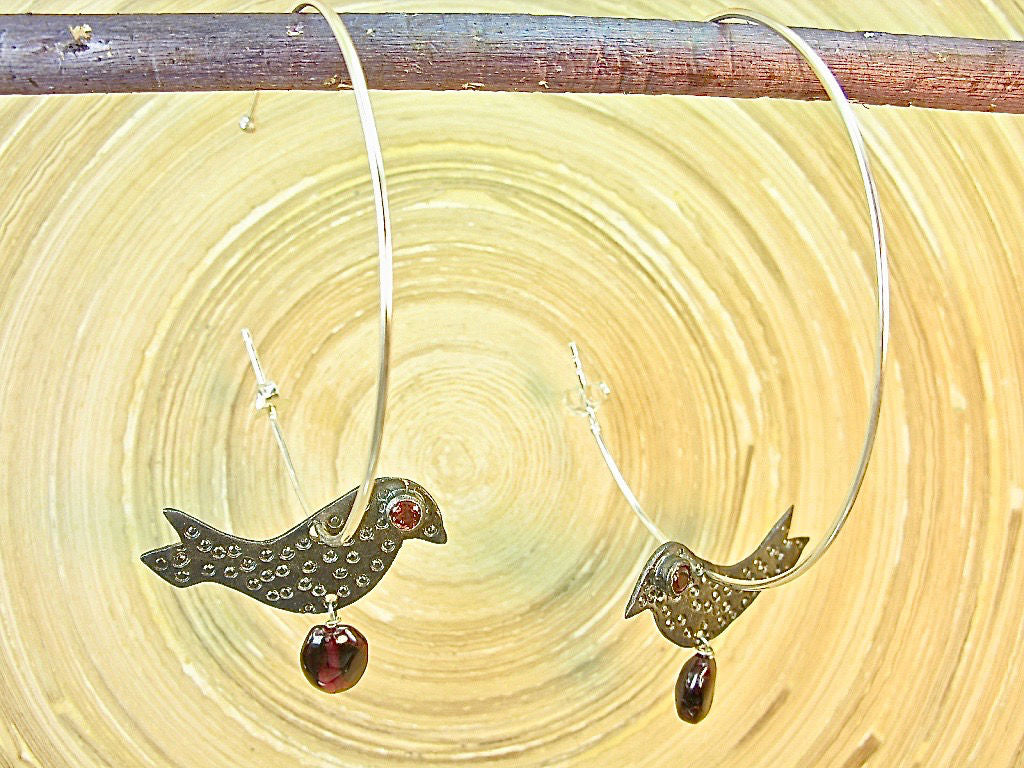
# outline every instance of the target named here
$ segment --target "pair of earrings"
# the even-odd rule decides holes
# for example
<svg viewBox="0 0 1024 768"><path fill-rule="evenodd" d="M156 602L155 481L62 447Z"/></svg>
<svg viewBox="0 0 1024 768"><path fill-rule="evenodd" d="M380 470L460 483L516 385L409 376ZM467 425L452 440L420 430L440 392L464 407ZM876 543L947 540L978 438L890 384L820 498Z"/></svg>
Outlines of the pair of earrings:
<svg viewBox="0 0 1024 768"><path fill-rule="evenodd" d="M296 11L312 7L325 17L339 45L350 75L369 161L377 217L380 297L379 325L380 335L375 415L366 470L360 486L316 512L284 534L266 541L243 539L219 531L176 509L163 510L181 541L143 554L142 561L174 587L210 582L226 585L273 607L295 612L329 615L326 622L312 627L302 646L299 662L308 680L319 689L333 694L351 688L364 672L368 658L367 639L353 627L340 624L337 611L367 594L389 569L404 542L413 538L441 544L448 539L439 508L428 492L410 479L376 477L387 400L393 299L391 226L383 162L365 78L354 46L338 14L317 0L297 6ZM698 556L683 544L669 539L644 511L605 444L597 414L599 399L611 390L589 383L577 345L569 344L579 387L578 410L588 418L590 429L605 462L626 502L659 544L644 567L626 606L626 619L649 609L660 632L677 646L697 649L678 675L675 690L676 712L682 720L696 724L706 716L712 703L717 669L710 643L746 610L761 591L788 583L810 569L834 542L853 508L865 476L878 427L889 332L888 260L879 200L856 116L838 81L818 55L793 30L760 14L740 10L713 18L716 23L731 20L761 24L777 32L809 64L839 114L855 154L868 205L875 256L877 313L874 382L862 452L846 499L824 539L801 561L807 538L788 538L793 509L787 511L752 554L734 565L718 565ZM250 336L243 332L258 385L258 407L265 407L297 494L302 498L272 402L277 390L264 374ZM244 131L253 128L251 113L240 124Z"/></svg>

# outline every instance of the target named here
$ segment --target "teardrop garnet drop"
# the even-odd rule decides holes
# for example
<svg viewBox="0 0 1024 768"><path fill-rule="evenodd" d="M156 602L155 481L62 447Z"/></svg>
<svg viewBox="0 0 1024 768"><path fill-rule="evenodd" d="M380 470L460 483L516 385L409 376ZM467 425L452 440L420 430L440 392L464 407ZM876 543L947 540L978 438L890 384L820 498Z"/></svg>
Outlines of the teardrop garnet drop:
<svg viewBox="0 0 1024 768"><path fill-rule="evenodd" d="M327 693L336 693L348 690L358 682L366 668L368 660L368 644L366 638L356 629L347 625L315 625L309 632L300 650L300 662L304 675L313 686Z"/></svg>
<svg viewBox="0 0 1024 768"><path fill-rule="evenodd" d="M716 675L716 663L713 656L698 652L685 663L681 670L675 686L675 703L678 716L684 721L693 724L700 722L709 712L713 698Z"/></svg>

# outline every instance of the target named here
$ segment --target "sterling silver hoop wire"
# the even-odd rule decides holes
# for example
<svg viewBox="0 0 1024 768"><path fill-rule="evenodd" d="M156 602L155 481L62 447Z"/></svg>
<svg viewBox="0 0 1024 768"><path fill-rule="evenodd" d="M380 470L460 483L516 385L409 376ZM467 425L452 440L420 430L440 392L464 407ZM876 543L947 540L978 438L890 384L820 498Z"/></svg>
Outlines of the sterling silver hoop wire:
<svg viewBox="0 0 1024 768"><path fill-rule="evenodd" d="M872 392L862 449L846 498L825 536L808 555L782 573L755 579L738 578L714 569L705 570L707 578L729 588L747 591L761 591L791 582L809 570L829 549L846 523L861 490L875 443L880 414L889 340L890 308L888 255L879 199L862 134L854 111L839 82L819 55L792 29L764 15L745 10L732 10L709 19L715 23L734 21L762 25L774 31L791 45L808 64L823 87L843 124L856 159L866 198L873 243L876 279L877 321ZM669 540L654 523L642 507L611 454L603 438L596 414L597 405L591 396L590 384L581 364L578 347L573 342L571 348L581 392L582 410L589 418L591 431L619 489L633 511L647 529L659 542Z"/></svg>
<svg viewBox="0 0 1024 768"><path fill-rule="evenodd" d="M391 218L381 149L367 84L358 53L344 24L336 11L318 0L310 0L295 7L292 12L300 12L308 8L318 11L327 21L336 39L348 71L354 93L372 181L378 238L379 286L379 342L375 408L371 436L363 479L357 491L350 513L340 529L332 530L327 522L311 528L311 536L331 546L337 546L355 536L362 515L369 507L380 456L387 403L390 367L393 308L393 252Z"/></svg>

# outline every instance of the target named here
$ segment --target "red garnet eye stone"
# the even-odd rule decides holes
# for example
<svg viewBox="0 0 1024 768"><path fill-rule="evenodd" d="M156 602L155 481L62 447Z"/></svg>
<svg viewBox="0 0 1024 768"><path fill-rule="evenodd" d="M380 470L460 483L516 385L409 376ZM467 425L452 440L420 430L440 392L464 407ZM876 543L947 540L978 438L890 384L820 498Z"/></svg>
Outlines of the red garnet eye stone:
<svg viewBox="0 0 1024 768"><path fill-rule="evenodd" d="M688 565L682 564L675 569L672 576L671 585L673 592L677 595L681 595L689 583L690 579L690 570Z"/></svg>
<svg viewBox="0 0 1024 768"><path fill-rule="evenodd" d="M393 505L389 510L389 517L392 524L397 528L401 530L408 531L413 529L420 523L422 516L422 511L420 505L415 501L408 499L404 499Z"/></svg>
<svg viewBox="0 0 1024 768"><path fill-rule="evenodd" d="M358 682L366 668L368 660L368 644L366 638L355 628L345 625L334 626L316 625L309 632L300 650L300 662L304 675L313 686L326 693L336 693L348 690Z"/></svg>

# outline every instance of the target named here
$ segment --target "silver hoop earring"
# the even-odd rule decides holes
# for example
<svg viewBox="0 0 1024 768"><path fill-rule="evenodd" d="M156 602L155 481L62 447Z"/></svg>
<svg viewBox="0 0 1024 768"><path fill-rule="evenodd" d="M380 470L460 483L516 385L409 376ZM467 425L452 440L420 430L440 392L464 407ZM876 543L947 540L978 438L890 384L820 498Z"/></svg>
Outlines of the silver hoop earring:
<svg viewBox="0 0 1024 768"><path fill-rule="evenodd" d="M376 402L365 473L359 487L330 503L283 534L266 541L245 539L221 532L175 508L163 510L181 541L142 554L142 561L172 586L183 588L202 583L220 583L274 608L310 614L328 613L327 623L311 628L300 650L300 663L306 678L318 689L332 694L349 689L358 682L368 662L368 640L352 627L340 624L336 611L362 598L376 586L395 560L404 541L416 538L441 545L448 540L439 508L425 488L407 478L376 478L387 404L391 346L393 283L391 223L381 149L364 74L355 48L338 13L317 0L298 5L294 13L311 7L324 16L337 40L350 75L369 163L377 219L379 278L379 337ZM242 331L258 385L257 408L266 408L300 504L306 506L272 404L277 388L265 375L250 334Z"/></svg>
<svg viewBox="0 0 1024 768"><path fill-rule="evenodd" d="M748 11L733 11L714 17L711 22L738 21L763 25L779 34L806 60L823 86L842 121L855 156L866 195L875 255L877 314L874 379L866 429L859 460L845 500L824 538L801 560L807 538L788 538L793 507L780 518L752 555L733 565L720 565L701 558L683 544L669 539L645 512L607 448L597 417L598 399L583 367L578 347L570 343L581 399L580 411L585 414L604 461L633 512L657 541L662 542L644 566L626 606L626 619L649 609L661 634L680 647L696 649L696 654L685 663L675 685L675 705L680 719L695 724L707 716L713 697L717 669L710 643L746 610L761 591L791 582L809 570L833 544L847 520L862 487L876 437L881 406L889 333L889 284L887 251L880 204L859 124L843 89L825 63L795 31L765 16Z"/></svg>

